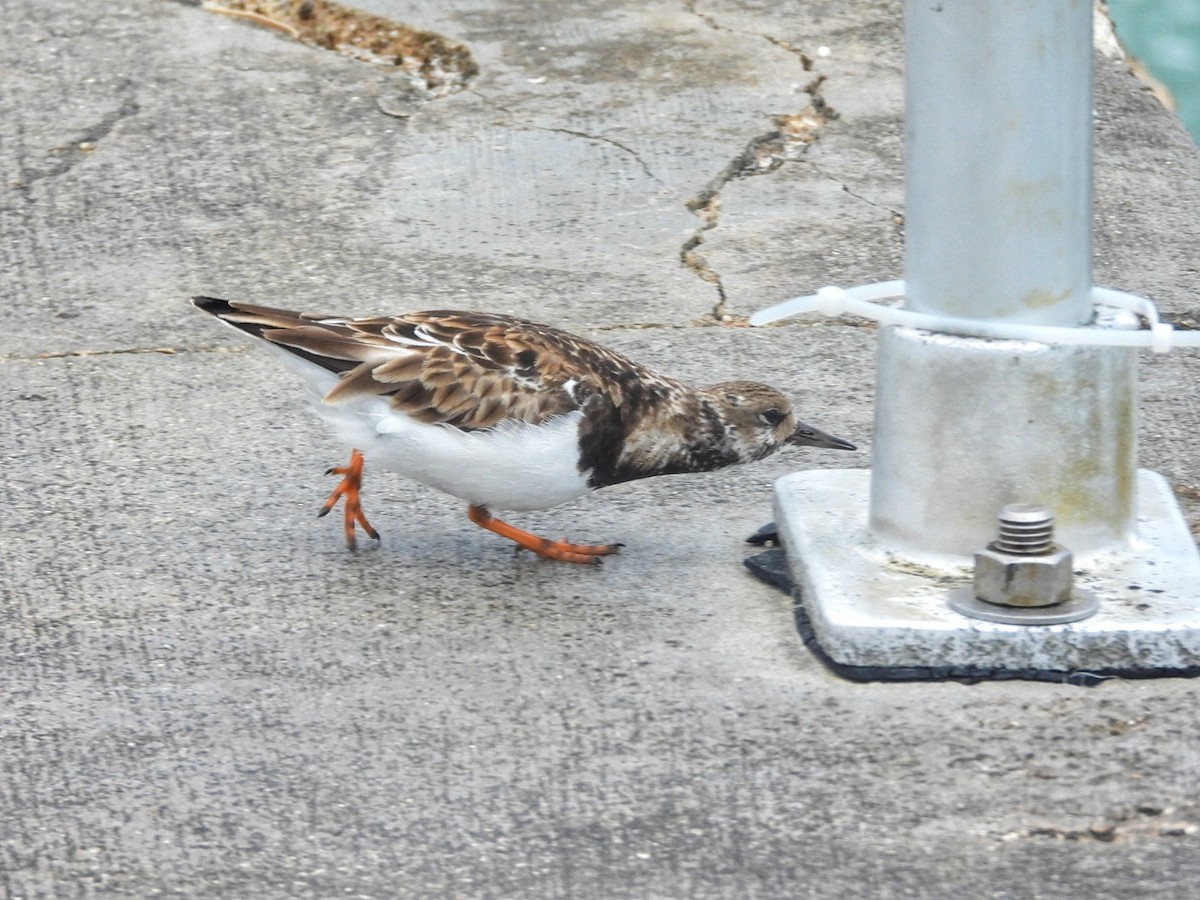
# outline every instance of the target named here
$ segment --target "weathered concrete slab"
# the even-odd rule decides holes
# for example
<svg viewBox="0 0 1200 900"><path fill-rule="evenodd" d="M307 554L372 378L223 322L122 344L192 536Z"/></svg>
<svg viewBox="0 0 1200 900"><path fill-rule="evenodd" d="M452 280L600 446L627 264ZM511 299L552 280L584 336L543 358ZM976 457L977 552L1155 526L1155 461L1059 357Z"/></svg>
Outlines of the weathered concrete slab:
<svg viewBox="0 0 1200 900"><path fill-rule="evenodd" d="M798 466L847 466L847 454L790 454L730 474L622 486L522 523L583 538L624 540L628 548L595 572L528 560L468 523L452 500L368 471L368 510L385 536L380 548L347 556L335 523L313 519L340 451L307 414L287 375L184 304L197 291L362 314L412 306L476 306L524 313L577 329L688 379L760 376L796 393L810 421L869 447L873 332L844 323L756 330L702 325L820 285L890 278L900 270L899 5L455 1L435 5L372 0L369 8L466 42L482 68L469 90L423 103L395 75L181 3L141 0L102 10L45 0L7 3L0 61L0 374L0 796L0 894L7 897L380 897L1187 896L1198 877L1195 682L1108 682L1092 690L1029 683L854 685L828 674L797 639L789 600L743 573L744 537L769 518L773 479ZM1101 282L1154 295L1179 314L1195 308L1196 150L1115 62L1102 62L1097 244ZM1141 462L1200 498L1194 356L1145 359ZM821 74L820 96L841 115L820 125L817 142L771 143L776 117L802 114Z"/></svg>

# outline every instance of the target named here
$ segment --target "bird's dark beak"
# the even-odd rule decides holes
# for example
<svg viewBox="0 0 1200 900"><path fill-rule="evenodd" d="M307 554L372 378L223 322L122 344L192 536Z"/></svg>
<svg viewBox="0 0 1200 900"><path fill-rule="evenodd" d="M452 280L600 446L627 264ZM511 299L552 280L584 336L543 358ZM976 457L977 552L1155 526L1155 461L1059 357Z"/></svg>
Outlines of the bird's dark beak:
<svg viewBox="0 0 1200 900"><path fill-rule="evenodd" d="M795 446L805 446L819 448L847 450L857 450L856 446L846 441L803 423L799 423L797 429L784 443Z"/></svg>

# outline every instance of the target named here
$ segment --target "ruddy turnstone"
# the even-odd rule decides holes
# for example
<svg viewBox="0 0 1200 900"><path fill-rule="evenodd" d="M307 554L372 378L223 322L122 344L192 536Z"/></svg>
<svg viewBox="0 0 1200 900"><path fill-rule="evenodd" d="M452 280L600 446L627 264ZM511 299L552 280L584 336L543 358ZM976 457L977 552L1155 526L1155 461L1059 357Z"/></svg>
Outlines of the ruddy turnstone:
<svg viewBox="0 0 1200 900"><path fill-rule="evenodd" d="M658 373L607 348L555 328L504 315L453 311L411 312L392 317L355 319L303 313L197 296L193 305L261 341L316 392L318 412L353 450L348 464L328 471L343 478L319 511L324 516L343 498L347 546L354 550L356 523L377 540L359 500L364 459L465 500L470 520L544 557L579 563L596 563L622 546L577 544L538 537L493 517L491 509L532 510L549 508L605 486L659 475L709 471L765 458L785 444L852 450L854 445L798 421L787 398L774 388L746 380L695 388Z"/></svg>

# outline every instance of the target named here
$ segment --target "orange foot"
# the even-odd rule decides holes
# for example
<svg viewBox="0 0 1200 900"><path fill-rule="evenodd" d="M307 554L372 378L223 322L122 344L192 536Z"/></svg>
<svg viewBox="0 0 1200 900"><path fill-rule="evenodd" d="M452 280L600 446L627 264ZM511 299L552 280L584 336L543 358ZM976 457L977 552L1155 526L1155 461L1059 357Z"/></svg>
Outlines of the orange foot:
<svg viewBox="0 0 1200 900"><path fill-rule="evenodd" d="M344 527L347 545L352 552L357 548L355 525L359 524L372 539L379 540L379 533L370 525L363 512L360 500L360 493L362 481L363 457L359 450L354 449L349 462L346 466L329 468L325 474L334 474L343 476L342 480L329 496L318 513L318 517L324 517L334 508L339 498L344 497Z"/></svg>
<svg viewBox="0 0 1200 900"><path fill-rule="evenodd" d="M542 557L576 563L597 565L601 562L600 557L617 553L622 544L593 545L575 544L547 539L522 530L494 517L485 507L472 505L468 509L468 518L477 525L513 541L521 547L528 549Z"/></svg>

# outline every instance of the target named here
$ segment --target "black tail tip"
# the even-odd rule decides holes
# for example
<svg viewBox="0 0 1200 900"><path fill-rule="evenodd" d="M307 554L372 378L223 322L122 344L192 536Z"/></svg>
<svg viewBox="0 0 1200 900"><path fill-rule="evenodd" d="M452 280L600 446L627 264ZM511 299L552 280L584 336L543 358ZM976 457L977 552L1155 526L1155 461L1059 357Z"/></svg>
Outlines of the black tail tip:
<svg viewBox="0 0 1200 900"><path fill-rule="evenodd" d="M194 296L190 298L190 302L197 308L212 315L220 317L222 315L233 311L232 304L228 301L217 298L202 296Z"/></svg>

